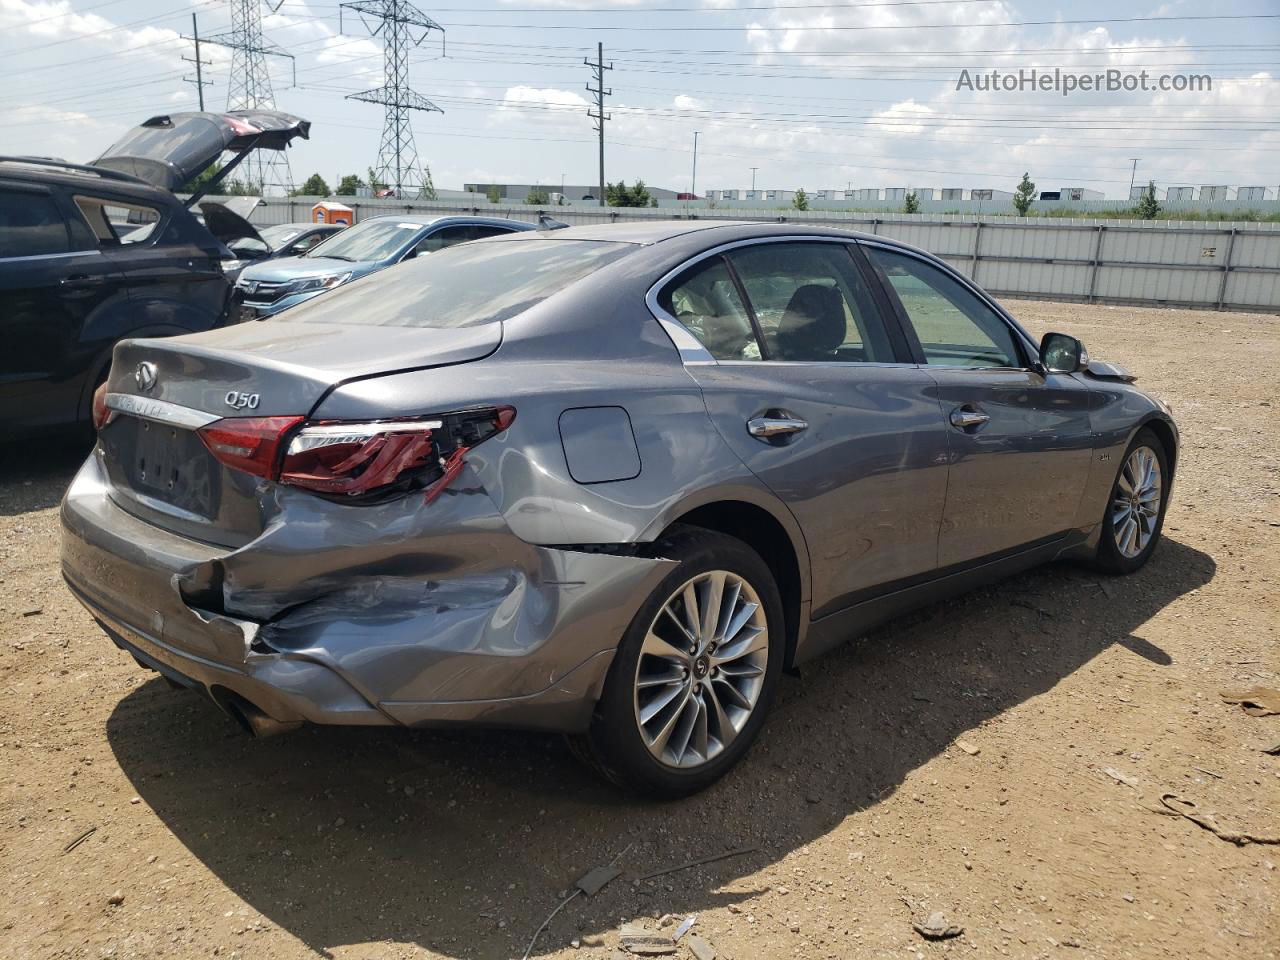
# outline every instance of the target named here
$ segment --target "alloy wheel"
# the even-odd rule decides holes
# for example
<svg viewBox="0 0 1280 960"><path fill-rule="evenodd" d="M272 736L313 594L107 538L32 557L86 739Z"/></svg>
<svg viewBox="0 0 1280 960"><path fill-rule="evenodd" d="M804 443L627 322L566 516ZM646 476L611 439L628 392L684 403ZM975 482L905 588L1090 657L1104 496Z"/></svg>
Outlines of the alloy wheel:
<svg viewBox="0 0 1280 960"><path fill-rule="evenodd" d="M1119 475L1113 497L1111 520L1116 547L1123 557L1133 559L1145 550L1155 533L1161 507L1162 481L1159 461L1154 451L1148 446L1139 446L1130 452Z"/></svg>
<svg viewBox="0 0 1280 960"><path fill-rule="evenodd" d="M634 711L639 730L650 753L663 764L679 768L693 768L712 760L730 745L747 724L763 690L769 651L768 624L761 598L749 582L737 574L719 569L695 576L673 592L661 608L645 635L637 665L634 689Z"/></svg>

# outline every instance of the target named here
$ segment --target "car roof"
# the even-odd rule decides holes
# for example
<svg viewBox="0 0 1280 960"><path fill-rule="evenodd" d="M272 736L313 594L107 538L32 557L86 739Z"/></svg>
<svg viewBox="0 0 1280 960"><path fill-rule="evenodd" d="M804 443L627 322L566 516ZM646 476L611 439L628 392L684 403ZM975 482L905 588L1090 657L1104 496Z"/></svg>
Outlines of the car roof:
<svg viewBox="0 0 1280 960"><path fill-rule="evenodd" d="M806 235L868 238L872 235L836 228L789 223L731 220L660 220L573 226L552 231L538 230L535 236L546 239L604 241L649 245L697 234L705 234L714 230L714 236L703 236L699 238L717 243L757 237ZM535 234L522 234L518 237L496 238L484 242L509 242L532 239Z"/></svg>
<svg viewBox="0 0 1280 960"><path fill-rule="evenodd" d="M464 215L451 215L431 216L412 214L387 213L363 218L358 222L368 222L376 220L391 219L401 222L418 224L426 226L448 223L510 225L515 226L522 230L530 230L535 226L526 221L500 217Z"/></svg>
<svg viewBox="0 0 1280 960"><path fill-rule="evenodd" d="M146 201L153 205L160 203L172 204L178 201L172 193L137 179L105 170L99 173L88 167L73 164L61 167L58 161L44 158L33 158L33 162L24 162L22 158L0 160L0 178L59 186L71 189Z"/></svg>

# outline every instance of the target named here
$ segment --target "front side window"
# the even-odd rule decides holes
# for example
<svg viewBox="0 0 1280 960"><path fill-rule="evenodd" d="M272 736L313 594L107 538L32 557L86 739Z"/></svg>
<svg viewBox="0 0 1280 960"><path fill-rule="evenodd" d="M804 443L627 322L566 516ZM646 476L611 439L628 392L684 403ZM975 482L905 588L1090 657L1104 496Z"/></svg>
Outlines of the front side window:
<svg viewBox="0 0 1280 960"><path fill-rule="evenodd" d="M15 190L0 190L0 256L7 257L32 256L67 252L70 248L67 230L63 217L53 197L45 194Z"/></svg>
<svg viewBox="0 0 1280 960"><path fill-rule="evenodd" d="M435 252L448 247L474 239L474 227L464 225L441 228L432 233L419 242L410 254L412 256Z"/></svg>
<svg viewBox="0 0 1280 960"><path fill-rule="evenodd" d="M789 241L757 244L733 250L727 256L737 272L764 337L768 360L808 362L895 362L892 346L865 281L843 243Z"/></svg>
<svg viewBox="0 0 1280 960"><path fill-rule="evenodd" d="M884 271L919 340L928 364L979 368L1023 366L1013 333L1004 320L957 281L939 269L916 258L869 246L867 252Z"/></svg>
<svg viewBox="0 0 1280 960"><path fill-rule="evenodd" d="M719 360L760 360L762 355L749 315L724 260L718 256L697 264L676 278L659 296L659 304L686 327L699 340L712 356Z"/></svg>

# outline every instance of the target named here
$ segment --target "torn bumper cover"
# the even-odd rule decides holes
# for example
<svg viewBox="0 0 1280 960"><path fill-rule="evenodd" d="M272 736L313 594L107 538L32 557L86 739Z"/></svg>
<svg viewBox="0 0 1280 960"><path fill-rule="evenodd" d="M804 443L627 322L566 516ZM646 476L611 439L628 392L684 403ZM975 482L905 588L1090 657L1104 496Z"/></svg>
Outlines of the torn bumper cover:
<svg viewBox="0 0 1280 960"><path fill-rule="evenodd" d="M225 707L230 692L280 723L447 725L479 724L570 731L585 729L619 640L638 606L673 565L668 560L537 547L513 536L482 489L463 481L427 509L416 496L372 507L352 507L289 490L278 493L275 514L260 536L236 550L178 536L136 517L113 502L96 455L79 472L62 503L62 572L71 589L117 645L176 682L206 690Z"/></svg>

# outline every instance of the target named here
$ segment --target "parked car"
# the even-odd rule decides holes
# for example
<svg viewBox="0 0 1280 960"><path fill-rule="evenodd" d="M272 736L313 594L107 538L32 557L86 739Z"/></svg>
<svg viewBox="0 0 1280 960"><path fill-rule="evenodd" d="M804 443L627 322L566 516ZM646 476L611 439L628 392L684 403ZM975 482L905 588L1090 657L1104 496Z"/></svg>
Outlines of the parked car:
<svg viewBox="0 0 1280 960"><path fill-rule="evenodd" d="M99 443L63 500L63 571L69 585L117 645L176 683L200 690L259 734L299 724L499 725L562 731L603 775L642 792L673 797L706 787L740 759L763 725L781 673L901 612L1056 558L1077 557L1115 574L1138 570L1155 551L1178 460L1178 434L1167 405L1141 392L1121 368L1090 360L1078 339L1050 332L1038 345L994 299L938 258L886 238L791 225L646 222L543 231L468 243L358 281L275 320L175 339L125 341L97 404Z"/></svg>
<svg viewBox="0 0 1280 960"><path fill-rule="evenodd" d="M230 277L237 278L246 266L270 260L303 256L318 244L346 228L345 224L332 224L300 222L274 225L247 233L229 242L228 246L235 259L222 263L224 272Z"/></svg>
<svg viewBox="0 0 1280 960"><path fill-rule="evenodd" d="M306 123L288 115L254 111L222 114L175 114L150 119L88 166L44 158L0 157L0 335L6 347L0 354L0 441L89 422L92 392L105 378L114 343L128 336L162 336L210 329L226 321L233 307L232 287L220 264L231 256L217 224L202 225L173 192L230 149L242 155L259 146L281 149L294 137L306 135ZM204 205L216 213L228 213L215 204Z"/></svg>
<svg viewBox="0 0 1280 960"><path fill-rule="evenodd" d="M412 215L389 215L366 219L301 255L250 266L242 271L236 287L242 304L241 319L250 320L271 316L313 299L341 285L402 262L464 242L535 229L533 224L512 219L468 216L432 217Z"/></svg>

